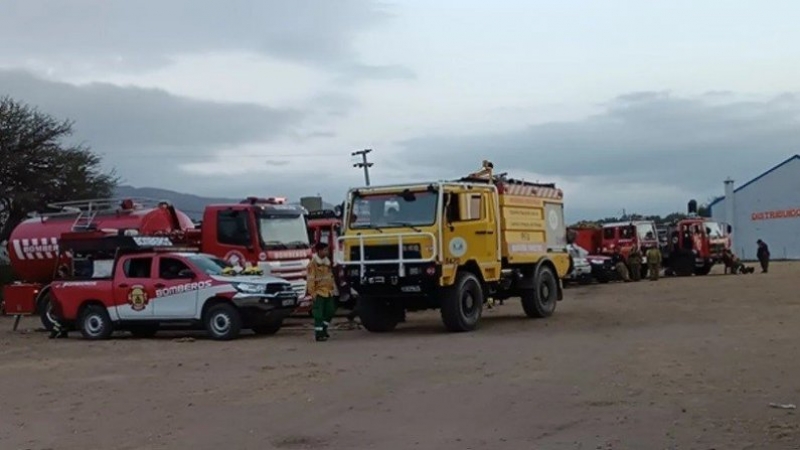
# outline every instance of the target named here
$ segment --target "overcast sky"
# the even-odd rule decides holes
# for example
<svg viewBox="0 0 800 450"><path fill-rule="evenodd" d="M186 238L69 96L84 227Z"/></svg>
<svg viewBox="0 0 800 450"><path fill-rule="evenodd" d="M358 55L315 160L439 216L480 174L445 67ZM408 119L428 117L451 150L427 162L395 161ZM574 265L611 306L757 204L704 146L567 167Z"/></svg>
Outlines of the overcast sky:
<svg viewBox="0 0 800 450"><path fill-rule="evenodd" d="M163 188L209 196L284 195L294 198L322 193L328 201L339 201L348 187L363 183L363 173L352 167L351 151L373 147L372 184L456 177L477 168L483 158L513 176L558 183L564 190L570 220L630 212L655 213L683 210L690 197L703 202L720 193L727 175L742 183L800 151L800 26L800 3L793 1L751 1L723 0L652 2L637 0L580 1L372 0L3 0L0 13L0 92L77 122L75 139L89 144L128 184Z"/></svg>

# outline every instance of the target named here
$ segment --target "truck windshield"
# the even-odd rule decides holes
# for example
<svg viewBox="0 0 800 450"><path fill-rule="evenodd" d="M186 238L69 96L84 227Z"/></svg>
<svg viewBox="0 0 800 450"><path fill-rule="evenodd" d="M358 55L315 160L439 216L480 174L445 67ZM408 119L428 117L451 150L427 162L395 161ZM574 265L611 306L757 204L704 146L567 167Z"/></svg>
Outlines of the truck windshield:
<svg viewBox="0 0 800 450"><path fill-rule="evenodd" d="M376 229L392 227L408 227L433 225L436 220L438 193L425 191L423 192L388 194L358 195L353 198L353 209L350 227L354 229L365 228L371 228Z"/></svg>
<svg viewBox="0 0 800 450"><path fill-rule="evenodd" d="M725 237L724 236L723 230L719 223L710 221L706 221L704 225L705 225L708 236L713 239Z"/></svg>
<svg viewBox="0 0 800 450"><path fill-rule="evenodd" d="M657 234L654 225L651 223L641 223L636 225L637 233L640 240L644 240L651 241L656 240Z"/></svg>
<svg viewBox="0 0 800 450"><path fill-rule="evenodd" d="M307 231L305 218L301 215L262 214L258 218L259 236L264 249L300 249L309 247L309 236Z"/></svg>
<svg viewBox="0 0 800 450"><path fill-rule="evenodd" d="M227 262L219 258L203 254L192 254L185 257L198 268L208 275L223 275L223 269L230 266Z"/></svg>

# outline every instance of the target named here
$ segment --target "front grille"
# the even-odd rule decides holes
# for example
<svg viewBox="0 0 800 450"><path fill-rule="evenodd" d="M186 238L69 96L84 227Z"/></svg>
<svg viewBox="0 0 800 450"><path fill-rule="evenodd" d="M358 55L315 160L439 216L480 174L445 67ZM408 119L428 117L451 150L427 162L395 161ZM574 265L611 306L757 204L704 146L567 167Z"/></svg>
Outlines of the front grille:
<svg viewBox="0 0 800 450"><path fill-rule="evenodd" d="M364 246L364 260L367 261L390 260L395 260L399 259L398 245L394 244L392 245L380 245ZM403 259L421 259L421 252L416 249L407 249L403 251ZM350 261L357 261L361 260L360 246L353 246L350 250ZM418 249L418 245L415 244L411 246L416 246Z"/></svg>
<svg viewBox="0 0 800 450"><path fill-rule="evenodd" d="M265 292L267 294L275 294L288 291L292 291L293 289L291 285L287 283L271 283L267 285Z"/></svg>

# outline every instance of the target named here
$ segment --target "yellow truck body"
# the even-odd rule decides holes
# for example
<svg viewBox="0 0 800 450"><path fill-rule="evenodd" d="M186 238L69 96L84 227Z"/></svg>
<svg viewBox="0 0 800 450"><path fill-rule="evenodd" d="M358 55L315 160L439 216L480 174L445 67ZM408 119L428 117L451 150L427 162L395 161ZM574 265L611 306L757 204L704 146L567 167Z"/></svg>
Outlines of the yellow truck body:
<svg viewBox="0 0 800 450"><path fill-rule="evenodd" d="M570 265L563 211L563 193L552 184L536 184L494 176L490 162L485 161L483 170L456 181L359 188L349 191L340 248L345 275L360 297L359 308L363 325L372 331L388 331L394 328L408 310L440 309L445 326L452 331L469 331L477 327L484 303L519 296L528 317L547 317L554 313L556 302L562 298L562 278L566 276Z"/></svg>

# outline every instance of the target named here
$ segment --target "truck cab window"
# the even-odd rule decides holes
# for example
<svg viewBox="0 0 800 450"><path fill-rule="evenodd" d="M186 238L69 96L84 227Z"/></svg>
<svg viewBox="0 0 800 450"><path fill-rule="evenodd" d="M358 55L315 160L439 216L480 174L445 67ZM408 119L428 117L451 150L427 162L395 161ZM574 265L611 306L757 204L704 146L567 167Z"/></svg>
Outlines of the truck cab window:
<svg viewBox="0 0 800 450"><path fill-rule="evenodd" d="M236 211L219 211L217 217L217 239L219 243L223 244L239 246L247 246L252 242L247 212L240 209Z"/></svg>
<svg viewBox="0 0 800 450"><path fill-rule="evenodd" d="M483 204L483 196L480 194L461 194L449 193L445 195L446 215L449 223L480 220L482 218ZM462 212L462 205L464 210Z"/></svg>
<svg viewBox="0 0 800 450"><path fill-rule="evenodd" d="M610 227L609 228L605 228L603 231L603 239L608 240L614 240L616 237L616 228Z"/></svg>
<svg viewBox="0 0 800 450"><path fill-rule="evenodd" d="M127 278L150 278L151 274L152 260L151 256L144 258L133 258L126 260L123 264L123 272Z"/></svg>
<svg viewBox="0 0 800 450"><path fill-rule="evenodd" d="M183 261L173 258L163 257L159 259L159 277L166 280L179 278L182 271L190 270L188 266Z"/></svg>

